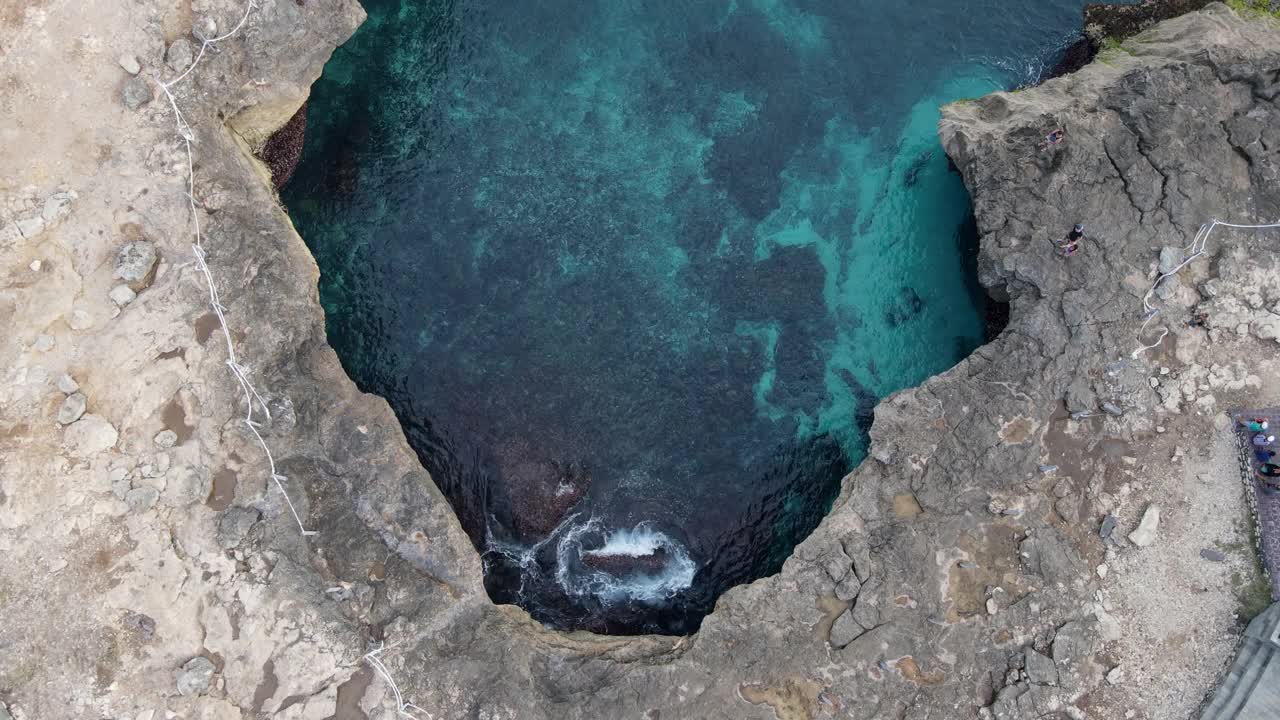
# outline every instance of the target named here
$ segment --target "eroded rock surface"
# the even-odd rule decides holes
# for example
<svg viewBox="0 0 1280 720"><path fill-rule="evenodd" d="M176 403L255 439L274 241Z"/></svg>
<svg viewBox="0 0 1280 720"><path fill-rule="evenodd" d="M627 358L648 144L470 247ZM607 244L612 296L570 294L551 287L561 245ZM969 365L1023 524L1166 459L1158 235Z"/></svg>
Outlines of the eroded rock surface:
<svg viewBox="0 0 1280 720"><path fill-rule="evenodd" d="M11 342L0 346L0 594L0 628L0 696L14 717L395 718L394 696L360 659L375 649L420 717L540 718L1187 718L1228 661L1238 634L1235 576L1247 578L1255 564L1241 523L1245 510L1222 409L1280 404L1273 317L1280 316L1280 233L1217 229L1200 257L1152 296L1162 311L1144 326L1144 301L1166 248L1184 248L1211 217L1245 224L1280 218L1275 178L1280 162L1280 27L1239 18L1221 4L1156 26L1079 72L1037 87L946 108L940 136L971 191L982 236L981 279L1013 305L1008 329L951 371L884 401L876 411L871 458L846 479L838 506L775 576L727 592L694 638L613 638L552 632L484 596L480 561L382 400L358 393L325 343L313 262L270 192L270 175L249 153L294 114L329 53L361 20L359 6L343 0L264 3L175 93L196 135L198 213L237 355L272 413L256 427L273 453L278 479L245 423L242 391L227 367L227 344L192 256L184 154L165 100L126 110L119 91L129 78L167 77L166 49L190 34L194 19L156 3L129 15L83 5L0 15L0 53L7 67L63 69L60 38L83 38L71 61L84 92L61 93L54 83L26 82L17 117L0 133L0 323ZM110 297L119 239L142 236L158 245L150 286L122 311ZM72 376L92 407L65 428L58 424L62 375ZM195 24L230 28L244 6L199 0ZM1141 549L1126 541L1150 503L1161 506L1159 541ZM1063 259L1051 247L1077 221L1088 226L1080 253ZM285 487L308 531L301 534L276 482ZM1060 126L1066 142L1041 150L1040 138ZM141 65L136 77L117 60L127 52ZM1225 561L1208 562L1198 552L1213 545Z"/></svg>

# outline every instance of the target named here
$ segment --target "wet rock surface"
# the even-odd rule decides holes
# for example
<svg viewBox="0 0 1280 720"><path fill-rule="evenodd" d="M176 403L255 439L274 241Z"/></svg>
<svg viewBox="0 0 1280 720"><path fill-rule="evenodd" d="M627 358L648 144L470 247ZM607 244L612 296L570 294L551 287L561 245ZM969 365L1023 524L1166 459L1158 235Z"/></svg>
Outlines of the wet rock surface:
<svg viewBox="0 0 1280 720"><path fill-rule="evenodd" d="M649 553L641 555L614 555L589 552L584 553L582 557L583 564L590 568L600 570L619 577L635 574L650 575L660 575L670 561L668 553L660 548Z"/></svg>
<svg viewBox="0 0 1280 720"><path fill-rule="evenodd" d="M258 155L270 168L272 181L276 189L282 188L292 176L301 158L305 139L307 116L307 106L305 102L284 126L271 135Z"/></svg>
<svg viewBox="0 0 1280 720"><path fill-rule="evenodd" d="M107 149L81 147L82 135L43 122L62 95L35 82L15 124L48 153L0 152L0 175L54 178L27 195L2 198L0 243L7 295L0 296L0 318L15 341L0 348L0 585L0 616L34 619L0 627L4 703L30 717L331 716L342 703L376 719L396 715L394 696L380 679L358 684L364 654L377 650L406 700L438 717L573 718L1158 718L1190 716L1235 647L1233 575L1253 568L1235 485L1219 486L1218 422L1225 406L1280 406L1280 373L1268 329L1280 252L1276 238L1223 230L1158 302L1162 312L1144 326L1143 303L1166 247L1185 247L1210 217L1247 223L1280 217L1272 181L1280 162L1274 69L1280 66L1280 29L1240 19L1221 4L1159 25L1128 41L1117 56L1036 88L947 107L939 135L972 194L981 237L981 280L1011 304L1004 332L953 369L877 407L869 459L845 480L838 505L775 575L726 592L696 636L623 638L551 632L484 595L480 560L383 401L356 390L325 343L313 262L273 199L266 170L246 154L296 113L329 52L362 18L349 1L264 5L177 95L198 138L200 219L237 354L276 411L264 424L277 478L244 421L244 400L190 251L185 162L161 102L121 116ZM112 42L75 67L89 81L76 122L94 129L127 74L112 58L131 51L144 68L164 65L166 29L187 34L191 20L155 12L150 26L92 8L6 29L0 51L55 68L49 37L79 37L87 20ZM140 232L158 245L148 288L122 313L109 298L120 240ZM72 374L93 408L64 428L57 424L61 375ZM1152 501L1162 507L1158 542L1139 550L1126 539ZM1089 225L1080 253L1063 259L1050 246L1078 221ZM231 28L243 6L202 1L200 11ZM1054 126L1067 129L1066 143L1041 151L1037 142ZM216 478L233 478L223 505L209 504ZM79 331L63 320L79 309L95 321ZM279 488L285 488L307 530L303 536ZM1210 544L1226 558L1210 564L1197 554Z"/></svg>

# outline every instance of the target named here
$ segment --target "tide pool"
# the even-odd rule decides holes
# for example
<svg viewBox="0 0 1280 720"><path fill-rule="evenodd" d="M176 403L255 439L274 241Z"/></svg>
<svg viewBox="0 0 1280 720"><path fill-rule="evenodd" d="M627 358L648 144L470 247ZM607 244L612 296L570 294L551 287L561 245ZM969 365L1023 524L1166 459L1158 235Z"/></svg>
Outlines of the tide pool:
<svg viewBox="0 0 1280 720"><path fill-rule="evenodd" d="M1079 29L1080 0L1025 0L896 4L826 0L688 0L684 2L364 0L370 20L334 57L312 92L304 157L283 198L319 264L329 339L360 388L388 398L413 445L485 560L487 588L495 601L517 603L551 626L618 633L691 632L726 588L772 573L830 509L842 479L862 458L876 400L954 365L984 341L983 295L974 278L976 242L967 196L935 138L940 104L1034 81Z"/></svg>

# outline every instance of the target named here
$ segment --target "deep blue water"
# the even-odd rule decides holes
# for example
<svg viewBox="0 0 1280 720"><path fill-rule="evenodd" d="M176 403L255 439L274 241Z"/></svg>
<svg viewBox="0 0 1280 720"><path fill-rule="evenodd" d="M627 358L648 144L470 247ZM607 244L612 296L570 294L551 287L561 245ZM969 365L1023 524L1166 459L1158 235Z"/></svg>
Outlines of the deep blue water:
<svg viewBox="0 0 1280 720"><path fill-rule="evenodd" d="M983 341L983 295L973 279L974 236L967 195L935 140L938 105L1033 80L1079 29L1082 0L986 0L901 3L825 0L528 0L364 0L370 20L335 56L312 92L304 160L283 197L318 261L330 341L361 388L389 398L416 449L486 560L488 590L495 601L520 603L549 625L613 632L685 632L695 629L723 589L773 572L828 510L844 476L861 458L875 400L953 365Z"/></svg>

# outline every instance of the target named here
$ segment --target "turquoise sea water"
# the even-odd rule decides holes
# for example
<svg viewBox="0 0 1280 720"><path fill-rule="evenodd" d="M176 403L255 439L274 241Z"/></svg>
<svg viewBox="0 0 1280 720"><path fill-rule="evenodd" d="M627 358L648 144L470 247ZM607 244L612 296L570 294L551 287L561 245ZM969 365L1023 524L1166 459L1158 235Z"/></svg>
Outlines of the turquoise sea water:
<svg viewBox="0 0 1280 720"><path fill-rule="evenodd" d="M365 0L370 20L334 57L312 92L303 162L283 197L319 263L330 341L361 388L386 396L486 562L488 590L497 602L518 602L548 624L610 632L685 632L695 629L723 589L773 572L829 509L843 476L862 459L875 400L954 365L983 341L983 297L973 278L975 240L965 190L935 140L939 104L1033 81L1079 28L1080 0L891 3L835 0L493 1Z"/></svg>

